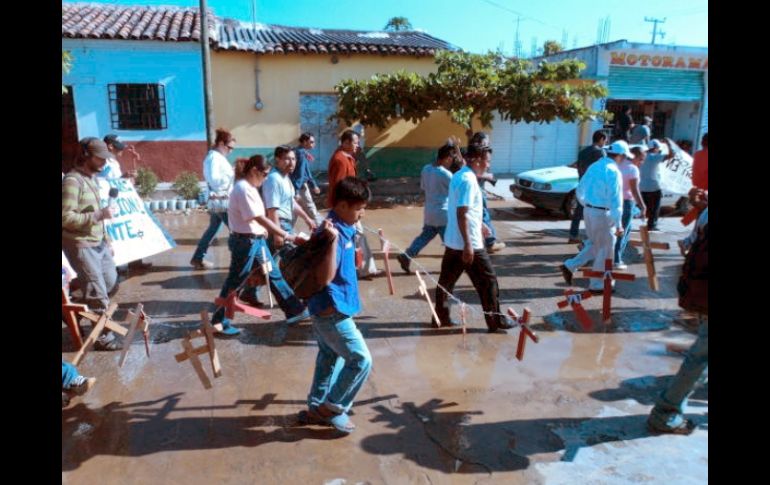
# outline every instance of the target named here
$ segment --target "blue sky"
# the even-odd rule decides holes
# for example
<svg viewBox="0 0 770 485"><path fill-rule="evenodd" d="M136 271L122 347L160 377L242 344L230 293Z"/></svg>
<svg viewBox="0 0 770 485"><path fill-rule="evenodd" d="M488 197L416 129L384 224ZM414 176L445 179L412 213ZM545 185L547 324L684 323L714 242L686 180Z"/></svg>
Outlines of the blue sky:
<svg viewBox="0 0 770 485"><path fill-rule="evenodd" d="M381 30L392 16L406 16L414 27L471 52L484 52L501 48L506 55L513 52L517 20L520 16L519 37L523 56L531 55L534 40L539 47L546 40L566 41L565 48L579 47L596 43L600 19L609 18L609 41L623 39L635 42L651 42L653 23L645 22L645 18L667 19L657 27L666 34L655 43L691 46L708 46L708 0L646 0L642 2L623 0L606 0L602 2L591 2L584 0L539 0L535 2L519 0L300 0L208 0L208 4L219 16L251 21L252 6L256 5L256 22L295 26L364 30ZM96 3L199 6L198 0L92 0Z"/></svg>

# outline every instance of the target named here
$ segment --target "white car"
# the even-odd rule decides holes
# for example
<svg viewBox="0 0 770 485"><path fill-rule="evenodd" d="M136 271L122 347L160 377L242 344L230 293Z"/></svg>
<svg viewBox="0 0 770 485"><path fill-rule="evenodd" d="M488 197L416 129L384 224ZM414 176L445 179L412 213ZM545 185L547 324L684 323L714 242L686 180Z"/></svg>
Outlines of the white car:
<svg viewBox="0 0 770 485"><path fill-rule="evenodd" d="M535 207L557 211L561 211L567 218L571 218L577 204L575 190L578 184L578 175L576 163L568 166L559 166L533 170L519 173L515 177L515 183L509 187L515 198L531 204ZM691 186L692 156L680 148L672 140L667 139L674 152L674 157L666 161L661 168L661 181L662 195L661 206L674 206L677 211L682 212L688 210L688 201L687 196ZM664 155L668 155L668 149L665 144L661 144L661 150Z"/></svg>

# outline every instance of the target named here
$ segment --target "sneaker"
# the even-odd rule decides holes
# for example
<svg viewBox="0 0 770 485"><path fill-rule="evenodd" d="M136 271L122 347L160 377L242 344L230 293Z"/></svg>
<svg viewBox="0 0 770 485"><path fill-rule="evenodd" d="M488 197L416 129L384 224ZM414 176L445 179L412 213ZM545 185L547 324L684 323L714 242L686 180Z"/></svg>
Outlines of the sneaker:
<svg viewBox="0 0 770 485"><path fill-rule="evenodd" d="M73 381L68 390L72 392L76 395L80 396L84 394L90 390L94 385L96 381L96 377L85 377L79 374Z"/></svg>
<svg viewBox="0 0 770 485"><path fill-rule="evenodd" d="M215 336L226 337L233 337L239 335L241 332L241 330L233 326L228 322L222 322L223 328L221 331L215 331Z"/></svg>
<svg viewBox="0 0 770 485"><path fill-rule="evenodd" d="M624 270L628 268L628 267L625 263L621 262L620 263L616 263L614 266L614 269L620 270Z"/></svg>
<svg viewBox="0 0 770 485"><path fill-rule="evenodd" d="M410 261L407 255L403 253L402 253L398 255L396 259L397 259L402 269L405 273L410 274Z"/></svg>
<svg viewBox="0 0 770 485"><path fill-rule="evenodd" d="M305 309L304 311L299 314L293 316L286 319L287 326L288 325L293 325L305 320L309 319L311 317L310 313L308 309Z"/></svg>
<svg viewBox="0 0 770 485"><path fill-rule="evenodd" d="M197 270L213 269L214 265L214 264L208 261L204 260L191 260L190 263L193 268Z"/></svg>
<svg viewBox="0 0 770 485"><path fill-rule="evenodd" d="M503 331L505 330L511 329L518 326L519 324L508 317L506 315L498 324L497 328L489 328L487 333L507 333Z"/></svg>
<svg viewBox="0 0 770 485"><path fill-rule="evenodd" d="M572 285L573 272L569 270L566 266L566 265L563 264L559 266L562 273L562 275L565 281L568 285Z"/></svg>
<svg viewBox="0 0 770 485"><path fill-rule="evenodd" d="M111 333L99 336L94 345L94 350L101 351L116 351L122 349L122 342Z"/></svg>
<svg viewBox="0 0 770 485"><path fill-rule="evenodd" d="M579 239L570 237L567 242L567 244L580 244L582 241Z"/></svg>
<svg viewBox="0 0 770 485"><path fill-rule="evenodd" d="M499 251L505 248L506 247L505 243L501 242L497 242L487 247L487 251L490 253L494 253Z"/></svg>
<svg viewBox="0 0 770 485"><path fill-rule="evenodd" d="M267 306L259 300L253 293L247 293L242 291L238 297L241 301L253 307L258 308L264 308Z"/></svg>

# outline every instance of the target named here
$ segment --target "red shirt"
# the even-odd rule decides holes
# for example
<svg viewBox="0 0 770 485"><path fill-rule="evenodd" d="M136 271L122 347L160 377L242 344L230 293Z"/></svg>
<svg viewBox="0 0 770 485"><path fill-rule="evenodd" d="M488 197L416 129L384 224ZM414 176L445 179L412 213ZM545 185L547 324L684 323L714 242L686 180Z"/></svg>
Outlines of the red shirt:
<svg viewBox="0 0 770 485"><path fill-rule="evenodd" d="M703 190L708 190L708 149L703 149L696 152L694 156L692 174L692 185Z"/></svg>
<svg viewBox="0 0 770 485"><path fill-rule="evenodd" d="M355 158L351 155L341 149L337 149L330 160L328 170L328 184L327 204L329 208L333 208L333 193L337 183L346 177L351 176L355 177L356 173Z"/></svg>

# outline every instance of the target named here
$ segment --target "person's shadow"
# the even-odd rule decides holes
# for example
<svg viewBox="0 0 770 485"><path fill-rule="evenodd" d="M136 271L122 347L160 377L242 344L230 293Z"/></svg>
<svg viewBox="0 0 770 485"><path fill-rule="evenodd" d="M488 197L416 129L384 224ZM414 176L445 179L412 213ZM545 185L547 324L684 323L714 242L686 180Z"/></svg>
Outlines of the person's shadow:
<svg viewBox="0 0 770 485"><path fill-rule="evenodd" d="M565 450L561 461L572 461L581 448L607 442L632 440L651 436L646 426L647 415L639 415L593 418L554 418L514 420L492 423L470 424L470 415L482 412L447 412L443 410L458 405L434 399L418 406L413 403L404 403L400 414L380 405L372 407L380 414L371 421L388 423L388 427L399 431L368 436L361 441L362 448L370 453L384 455L399 454L421 466L449 473L486 473L521 470L530 467L530 456ZM699 424L708 421L706 416L687 416Z"/></svg>
<svg viewBox="0 0 770 485"><path fill-rule="evenodd" d="M211 416L213 411L249 407L253 410L263 410L272 405L306 405L304 400L278 400L275 394L266 394L258 400L238 400L233 405L180 407L182 393L175 393L154 401L131 403L112 402L98 409L91 409L81 402L62 411L62 471L70 471L76 469L84 462L95 456L102 455L128 456L137 457L164 451L215 449L238 447L254 447L273 442L295 442L305 439L328 440L336 439L344 436L333 428L322 426L304 426L299 423L297 413L277 415ZM390 395L357 402L354 408L397 397ZM193 416L170 418L171 413L189 413ZM266 428L276 428L268 431L258 428Z"/></svg>

